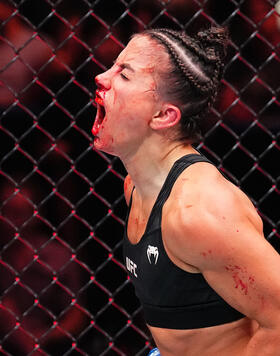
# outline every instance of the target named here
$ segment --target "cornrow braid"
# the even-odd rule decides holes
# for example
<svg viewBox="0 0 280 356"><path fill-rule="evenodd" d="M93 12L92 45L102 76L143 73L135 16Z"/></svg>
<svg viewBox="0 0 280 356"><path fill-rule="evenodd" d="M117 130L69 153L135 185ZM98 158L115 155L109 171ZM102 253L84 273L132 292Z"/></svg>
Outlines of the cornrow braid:
<svg viewBox="0 0 280 356"><path fill-rule="evenodd" d="M188 48L194 55L196 55L200 56L202 60L203 60L207 63L214 61L214 59L213 58L209 58L207 55L195 41L193 41L191 37L186 36L186 34L182 32L177 31L165 28L164 28L159 31L165 33L166 33L172 36L176 40L180 40L182 44Z"/></svg>
<svg viewBox="0 0 280 356"><path fill-rule="evenodd" d="M170 60L169 64L171 70L162 73L163 78L161 88L161 92L176 103L181 111L181 129L178 139L194 142L201 140L200 121L205 117L216 98L221 78L222 78L228 40L228 33L227 29L220 27L212 27L206 30L198 32L196 36L192 37L188 36L184 31L180 31L164 28L146 30L141 34L146 35L161 45L168 54ZM163 89L163 82L165 86Z"/></svg>
<svg viewBox="0 0 280 356"><path fill-rule="evenodd" d="M200 32L196 35L199 42L197 42L190 37L185 34L185 33L168 29L162 29L162 32L168 33L173 36L175 40L179 40L183 46L187 46L187 47L194 55L199 57L202 61L212 69L210 73L212 80L216 81L216 82L220 81L222 75L222 70L224 66L223 58L220 56L215 54L215 52L212 47L206 47L206 49L201 47L201 43L205 43L206 42L207 46L211 41L211 36L207 37L207 34L205 37L205 32ZM206 41L205 42L206 36L209 40L209 42ZM213 38L213 44L215 41Z"/></svg>
<svg viewBox="0 0 280 356"><path fill-rule="evenodd" d="M224 43L225 37L228 37L227 29L214 27L210 29L212 31L207 30L198 32L194 40L185 34L187 33L181 31L177 31L165 28L158 30L161 32L169 34L176 40L180 40L182 44L188 48L193 54L199 56L207 64L212 64L219 68L224 65L224 58L226 55L226 43ZM219 53L217 53L217 46L218 44Z"/></svg>
<svg viewBox="0 0 280 356"><path fill-rule="evenodd" d="M204 73L200 71L199 67L193 63L190 57L186 52L182 55L180 48L176 42L172 41L168 36L157 31L155 31L151 36L158 39L166 48L170 55L171 59L174 63L180 69L182 73L188 80L191 85L198 91L202 93L208 92L211 87L211 79L206 77Z"/></svg>

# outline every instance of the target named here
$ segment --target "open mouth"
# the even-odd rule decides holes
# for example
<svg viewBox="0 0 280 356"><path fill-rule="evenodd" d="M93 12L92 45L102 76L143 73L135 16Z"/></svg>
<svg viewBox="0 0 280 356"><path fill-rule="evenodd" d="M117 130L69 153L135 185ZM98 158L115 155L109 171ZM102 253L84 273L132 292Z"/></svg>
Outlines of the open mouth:
<svg viewBox="0 0 280 356"><path fill-rule="evenodd" d="M97 111L94 123L92 130L93 135L96 136L97 136L98 133L106 115L106 112L103 104L103 100L99 95L98 91L97 90L96 95L95 101L97 104Z"/></svg>

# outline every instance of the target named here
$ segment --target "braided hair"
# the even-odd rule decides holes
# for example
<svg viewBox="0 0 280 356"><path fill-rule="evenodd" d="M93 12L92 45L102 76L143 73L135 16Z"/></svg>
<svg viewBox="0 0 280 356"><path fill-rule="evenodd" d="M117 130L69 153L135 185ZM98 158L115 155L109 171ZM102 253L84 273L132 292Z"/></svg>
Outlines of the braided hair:
<svg viewBox="0 0 280 356"><path fill-rule="evenodd" d="M169 70L161 73L162 81L161 79L159 87L160 92L174 102L180 109L182 116L180 122L180 132L177 139L181 141L198 142L202 139L200 126L201 120L207 114L217 95L221 78L222 78L226 53L226 48L228 41L228 33L227 29L220 27L212 27L206 30L198 32L193 38L189 36L183 31L178 31L165 28L153 29L147 29L139 35L145 35L154 40L163 47L170 57Z"/></svg>

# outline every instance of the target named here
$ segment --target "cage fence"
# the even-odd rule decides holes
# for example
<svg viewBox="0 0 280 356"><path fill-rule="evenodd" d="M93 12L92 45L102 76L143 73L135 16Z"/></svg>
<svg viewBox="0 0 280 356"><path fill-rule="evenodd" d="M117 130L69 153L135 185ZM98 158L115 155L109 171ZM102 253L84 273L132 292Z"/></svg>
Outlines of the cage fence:
<svg viewBox="0 0 280 356"><path fill-rule="evenodd" d="M279 249L280 196L279 131L280 127L279 102L280 79L279 75L280 3L272 0L227 0L219 3L214 0L117 0L113 1L105 0L0 0L0 7L0 160L1 164L0 177L1 276L0 287L0 355L104 355L145 356L154 344L144 322L141 309L123 265L122 239L126 209L122 186L126 172L118 158L94 150L91 129L96 109L94 99L94 77L109 67L133 34L152 27L166 27L185 30L191 35L201 28L214 24L228 26L231 36L225 73L219 97L203 126L204 140L196 147L205 155L251 198L263 220L265 236L275 249Z"/></svg>

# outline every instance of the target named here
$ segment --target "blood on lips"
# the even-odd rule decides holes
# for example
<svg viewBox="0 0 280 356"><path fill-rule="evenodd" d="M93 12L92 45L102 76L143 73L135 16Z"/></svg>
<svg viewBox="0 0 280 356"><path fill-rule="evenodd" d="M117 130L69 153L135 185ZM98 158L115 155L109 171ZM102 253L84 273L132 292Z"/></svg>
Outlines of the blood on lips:
<svg viewBox="0 0 280 356"><path fill-rule="evenodd" d="M105 98L106 93L105 90L101 89L97 89L96 92L96 98L98 98L102 100L102 102Z"/></svg>

